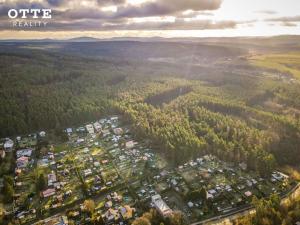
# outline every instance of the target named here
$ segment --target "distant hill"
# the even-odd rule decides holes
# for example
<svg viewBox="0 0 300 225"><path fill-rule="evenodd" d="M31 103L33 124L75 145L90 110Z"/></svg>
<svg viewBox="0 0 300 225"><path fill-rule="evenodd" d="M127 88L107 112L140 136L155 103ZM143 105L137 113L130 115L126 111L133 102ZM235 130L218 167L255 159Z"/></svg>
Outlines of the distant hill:
<svg viewBox="0 0 300 225"><path fill-rule="evenodd" d="M76 37L78 38L74 38L63 41L65 42L96 42L101 41L101 39L90 37Z"/></svg>

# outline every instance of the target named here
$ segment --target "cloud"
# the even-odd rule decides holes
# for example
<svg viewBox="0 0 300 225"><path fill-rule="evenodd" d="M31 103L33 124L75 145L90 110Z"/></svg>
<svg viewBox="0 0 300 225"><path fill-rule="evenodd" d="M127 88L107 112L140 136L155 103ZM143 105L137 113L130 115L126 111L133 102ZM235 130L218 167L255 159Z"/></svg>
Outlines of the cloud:
<svg viewBox="0 0 300 225"><path fill-rule="evenodd" d="M266 20L266 21L279 22L300 22L300 14L299 16L283 17L271 18Z"/></svg>
<svg viewBox="0 0 300 225"><path fill-rule="evenodd" d="M98 5L102 6L113 5L120 5L126 3L126 0L97 0Z"/></svg>
<svg viewBox="0 0 300 225"><path fill-rule="evenodd" d="M64 4L65 2L66 4L66 0L47 0L48 4L52 6L60 6Z"/></svg>
<svg viewBox="0 0 300 225"><path fill-rule="evenodd" d="M203 15L208 16L213 15L212 12L220 8L223 0L151 0L138 4L130 4L125 0L91 0L87 1L73 0L26 0L21 2L13 0L6 0L0 6L0 17L4 23L0 29L16 29L6 26L11 22L7 17L7 13L10 8L20 9L21 8L52 8L52 18L49 22L48 26L42 30L78 30L82 31L115 30L177 30L175 29L188 30L221 29L235 28L237 23L233 21L212 21L208 19L198 20L194 18L199 15ZM175 18L175 21L163 21L164 16L171 16ZM102 7L115 6L115 10L111 11L103 10ZM149 17L158 17L163 19L156 21L146 20ZM136 18L142 18L143 22L137 22L133 20ZM189 13L183 13L189 11Z"/></svg>
<svg viewBox="0 0 300 225"><path fill-rule="evenodd" d="M59 10L54 11L54 15L56 15L63 19L73 20L84 19L107 19L112 18L114 17L113 13L101 11L100 9L96 8L78 8L69 10L61 11L57 11Z"/></svg>
<svg viewBox="0 0 300 225"><path fill-rule="evenodd" d="M290 27L297 27L297 24L296 23L288 22L283 22L282 21L281 26Z"/></svg>
<svg viewBox="0 0 300 225"><path fill-rule="evenodd" d="M236 22L232 21L224 21L214 22L210 20L190 21L188 22L181 19L178 19L174 22L165 21L161 22L148 22L140 23L112 24L104 25L103 24L102 29L109 30L201 30L220 29L224 29L235 28L237 24Z"/></svg>
<svg viewBox="0 0 300 225"><path fill-rule="evenodd" d="M190 0L186 1L180 0L159 0L152 2L146 2L140 5L130 5L118 7L116 14L117 17L126 17L130 18L135 17L163 16L185 11L188 10L202 11L207 10L215 10L219 9L222 3L222 0Z"/></svg>
<svg viewBox="0 0 300 225"><path fill-rule="evenodd" d="M260 11L255 11L255 13L261 14L272 15L277 14L277 12L272 10L258 10Z"/></svg>
<svg viewBox="0 0 300 225"><path fill-rule="evenodd" d="M7 17L8 15L8 11L13 8L14 9L18 10L19 9L25 9L27 8L32 9L36 9L47 8L43 2L39 2L23 1L22 2L16 1L4 1L4 3L0 4L0 17Z"/></svg>

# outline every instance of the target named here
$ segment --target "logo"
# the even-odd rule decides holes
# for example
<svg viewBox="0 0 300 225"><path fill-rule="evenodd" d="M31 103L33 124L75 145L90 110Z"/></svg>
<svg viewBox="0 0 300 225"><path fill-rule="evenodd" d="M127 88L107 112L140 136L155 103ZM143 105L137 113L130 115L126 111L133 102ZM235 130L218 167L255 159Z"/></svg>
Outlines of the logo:
<svg viewBox="0 0 300 225"><path fill-rule="evenodd" d="M19 28L25 28L42 27L46 27L49 21L52 17L52 10L50 9L10 9L8 12L8 16L12 21L11 20L12 27Z"/></svg>

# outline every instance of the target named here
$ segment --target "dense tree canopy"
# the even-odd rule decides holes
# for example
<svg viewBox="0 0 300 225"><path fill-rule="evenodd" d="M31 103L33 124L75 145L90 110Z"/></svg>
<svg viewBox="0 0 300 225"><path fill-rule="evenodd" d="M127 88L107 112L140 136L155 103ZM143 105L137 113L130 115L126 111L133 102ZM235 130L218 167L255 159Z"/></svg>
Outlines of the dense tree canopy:
<svg viewBox="0 0 300 225"><path fill-rule="evenodd" d="M89 58L80 56L71 56L44 50L37 50L26 48L15 50L13 46L8 52L0 54L0 77L1 81L0 96L0 137L23 134L40 130L51 129L60 130L66 127L97 119L108 113L122 113L127 120L131 122L138 137L150 139L155 147L169 158L171 162L177 165L194 157L210 153L214 154L223 159L237 163L246 162L249 168L257 171L263 176L268 175L277 163L282 164L294 164L300 161L300 127L299 116L300 104L296 97L299 93L299 85L281 83L262 77L258 79L240 75L226 73L214 75L197 77L197 68L193 68L191 76L187 77L179 67L173 68L166 64L141 61L135 62L130 60ZM280 109L279 104L284 104L286 110ZM266 103L272 102L272 107L266 107Z"/></svg>

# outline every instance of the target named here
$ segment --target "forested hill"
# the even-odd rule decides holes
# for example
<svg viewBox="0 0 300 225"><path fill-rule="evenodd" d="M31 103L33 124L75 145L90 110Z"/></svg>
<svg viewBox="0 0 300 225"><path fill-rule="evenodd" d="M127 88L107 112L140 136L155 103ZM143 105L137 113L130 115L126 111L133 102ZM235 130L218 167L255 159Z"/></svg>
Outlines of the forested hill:
<svg viewBox="0 0 300 225"><path fill-rule="evenodd" d="M246 59L249 49L235 48L210 44L172 43L146 43L126 42L84 43L2 43L0 47L0 128L0 137L24 134L38 130L58 129L100 118L103 114L115 112L123 114L127 120L131 122L136 133L142 138L149 137L158 150L167 155L175 165L195 156L212 153L230 161L247 162L249 168L257 170L263 175L271 171L276 164L297 164L300 159L300 149L299 120L300 116L299 83L294 81L289 74L285 75L250 64Z"/></svg>
<svg viewBox="0 0 300 225"><path fill-rule="evenodd" d="M213 60L224 58L233 57L247 53L247 50L241 48L217 46L209 44L172 42L150 42L128 41L109 41L87 42L50 42L2 42L0 52L16 52L25 54L25 49L42 50L46 50L50 52L80 56L88 56L102 58L118 58L124 60L132 59L136 60L140 59L157 58L170 58L177 57L175 58L198 57Z"/></svg>

